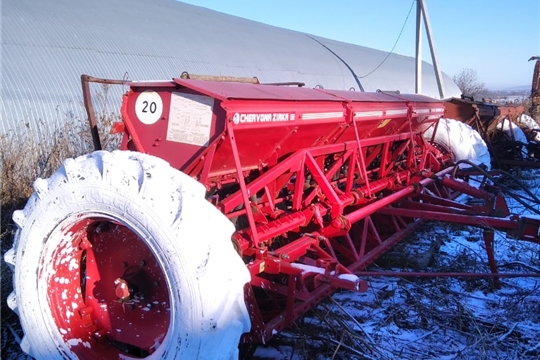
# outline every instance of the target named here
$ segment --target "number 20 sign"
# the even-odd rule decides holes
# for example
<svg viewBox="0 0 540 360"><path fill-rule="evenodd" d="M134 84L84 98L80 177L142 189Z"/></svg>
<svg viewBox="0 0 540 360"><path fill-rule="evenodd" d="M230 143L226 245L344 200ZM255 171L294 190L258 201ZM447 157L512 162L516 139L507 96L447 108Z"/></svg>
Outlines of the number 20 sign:
<svg viewBox="0 0 540 360"><path fill-rule="evenodd" d="M161 117L163 109L163 103L161 98L157 92L150 90L146 90L139 95L136 101L135 106L135 111L138 119L143 123L149 125L154 124Z"/></svg>

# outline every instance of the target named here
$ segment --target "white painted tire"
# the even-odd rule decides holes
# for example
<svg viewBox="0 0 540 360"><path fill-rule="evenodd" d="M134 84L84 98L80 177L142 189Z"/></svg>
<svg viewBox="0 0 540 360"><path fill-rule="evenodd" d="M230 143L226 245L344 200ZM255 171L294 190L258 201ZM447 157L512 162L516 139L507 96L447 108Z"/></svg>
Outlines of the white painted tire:
<svg viewBox="0 0 540 360"><path fill-rule="evenodd" d="M518 125L514 123L510 124L510 120L506 119L497 125L497 129L501 130L506 136L508 140L506 141L514 141L519 142L523 144L527 144L528 142L527 138L524 132Z"/></svg>
<svg viewBox="0 0 540 360"><path fill-rule="evenodd" d="M435 135L434 142L445 146L454 156L456 162L462 160L468 160L478 165L484 165L490 170L491 164L490 155L486 144L478 132L468 125L459 121L452 119L441 118ZM430 127L424 134L424 139L431 140L434 128ZM468 167L462 163L461 167Z"/></svg>
<svg viewBox="0 0 540 360"><path fill-rule="evenodd" d="M205 190L200 183L171 167L165 161L139 153L118 151L112 152L99 151L89 155L66 160L61 168L47 180L39 179L34 184L35 191L24 209L14 213L13 219L19 227L11 250L6 253L5 259L13 270L13 292L9 298L9 305L19 316L25 335L21 345L25 352L38 359L67 358L94 358L105 357L89 339L66 339L66 330L56 324L59 320L69 324L70 315L80 310L80 303L70 307L69 302L78 296L68 296L67 315L60 314L48 303L60 300L58 296L51 299L51 290L60 295L60 290L49 286L53 281L69 283L72 279L58 279L54 273L59 269L78 268L84 263L72 257L80 251L68 244L71 233L65 234L66 229L76 223L98 218L129 228L149 249L164 276L170 303L169 324L163 339L156 339L156 345L146 359L237 359L240 335L250 330L250 322L244 299L244 285L251 279L248 270L234 249L230 236L235 229L229 220L204 198ZM73 280L80 281L84 277L73 270ZM114 358L130 359L130 355L119 353ZM122 239L115 239L120 247Z"/></svg>
<svg viewBox="0 0 540 360"><path fill-rule="evenodd" d="M540 126L536 120L535 120L530 116L525 114L521 114L517 121L517 124L521 127L528 130L534 130L534 132L531 132L530 136L530 140L538 142L540 142Z"/></svg>

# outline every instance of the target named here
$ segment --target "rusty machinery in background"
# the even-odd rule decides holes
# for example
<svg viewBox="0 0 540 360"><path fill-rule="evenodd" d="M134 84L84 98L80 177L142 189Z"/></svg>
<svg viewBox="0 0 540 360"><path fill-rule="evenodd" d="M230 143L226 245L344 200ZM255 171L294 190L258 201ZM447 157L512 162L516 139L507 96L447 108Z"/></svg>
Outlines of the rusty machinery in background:
<svg viewBox="0 0 540 360"><path fill-rule="evenodd" d="M494 167L506 170L514 166L540 167L540 147L535 138L538 131L525 126L521 122L521 117L524 113L524 106L500 105L486 102L476 101L471 97L463 96L460 98L447 99L444 104L446 110L445 114L447 118L459 120L467 124L477 131L483 138L489 150ZM525 135L518 138L519 133Z"/></svg>
<svg viewBox="0 0 540 360"><path fill-rule="evenodd" d="M446 109L445 116L466 123L479 133L487 144L492 160L492 165L497 168L506 169L515 166L540 167L540 127L538 123L540 116L540 56L529 58L536 61L532 82L531 97L530 95L531 105L528 110L524 106L501 105L486 101L477 101L472 97L463 95L459 98L447 99L444 104ZM523 116L526 109L532 117L524 120ZM524 136L517 137L522 132Z"/></svg>

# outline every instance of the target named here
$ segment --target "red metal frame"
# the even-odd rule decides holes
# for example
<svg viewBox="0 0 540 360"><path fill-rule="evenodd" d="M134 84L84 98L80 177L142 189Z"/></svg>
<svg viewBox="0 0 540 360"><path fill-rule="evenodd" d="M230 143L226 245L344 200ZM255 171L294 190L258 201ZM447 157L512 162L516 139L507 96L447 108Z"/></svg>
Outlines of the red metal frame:
<svg viewBox="0 0 540 360"><path fill-rule="evenodd" d="M133 83L121 107L126 129L122 148L149 153L165 159L206 186L209 198L238 228L232 239L252 276L251 283L246 285L245 296L252 322L252 331L243 337L243 342L265 342L339 287L363 292L368 283L352 274L366 275L366 267L407 236L426 218L505 230L520 238L539 243L539 220L509 217L504 199L492 189L476 188L453 176L452 155L432 145L421 135L428 127L436 126L444 111L443 102L418 95L374 94L180 79L167 82ZM151 89L160 95L164 109L169 110L172 93L202 95L214 99L207 144L202 146L166 140L167 124L171 113L164 111L160 120L149 126L138 121L135 111L135 101L142 92ZM486 231L486 243L491 270L496 273L490 233ZM454 200L462 192L478 200L474 205L463 204Z"/></svg>

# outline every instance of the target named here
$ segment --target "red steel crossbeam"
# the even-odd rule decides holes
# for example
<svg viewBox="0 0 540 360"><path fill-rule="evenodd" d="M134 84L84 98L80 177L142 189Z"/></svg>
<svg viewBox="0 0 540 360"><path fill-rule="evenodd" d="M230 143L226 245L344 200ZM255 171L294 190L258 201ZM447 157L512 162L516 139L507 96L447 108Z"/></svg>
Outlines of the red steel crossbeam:
<svg viewBox="0 0 540 360"><path fill-rule="evenodd" d="M492 227L497 229L512 230L516 230L520 227L518 222L507 219L502 219L489 216L471 216L468 214L459 214L451 213L450 210L444 212L438 209L440 211L433 211L418 209L411 209L391 207L390 206L378 210L379 214L405 217L456 223L461 224L488 227Z"/></svg>
<svg viewBox="0 0 540 360"><path fill-rule="evenodd" d="M332 153L332 151L341 150L341 146L327 146L325 152L320 148L302 150L292 155L287 159L245 186L240 183L241 192L236 193L221 201L218 205L226 215L232 218L247 214L249 220L249 213L253 218L253 223L261 224L256 236L257 241L265 241L298 227L307 225L309 220L324 215L329 211L330 216L334 219L343 213L346 206L370 202L374 200L365 197L368 193L365 184L352 191L352 182L348 176L340 180L347 183L345 191L339 190L338 185L340 181L331 179L343 164L349 164L349 174L359 172L354 162L349 161L354 155L357 150L353 142L347 145L354 148L341 153ZM276 178L285 178L290 179L295 178L292 209L304 209L294 213L282 214L279 219L274 219L273 207L269 205L281 203L285 200L277 197L272 199L268 197L268 185L274 183ZM410 171L401 171L384 179L373 181L371 187L378 192L383 190L401 186L410 179ZM256 194L264 189L267 203L248 201L251 206L236 210L247 197L247 194ZM333 166L324 171L315 159L320 159L330 155L340 156ZM315 183L310 194L305 193L303 187L307 181L305 171L311 174ZM311 211L306 211L316 198L325 203L326 207L311 207ZM253 229L251 222L249 229L239 233L248 233L248 237L252 239ZM250 246L248 242L241 241L243 250ZM378 175L376 168L371 175ZM257 216L252 215L255 210ZM393 140L391 136L387 141ZM378 141L384 142L385 138Z"/></svg>
<svg viewBox="0 0 540 360"><path fill-rule="evenodd" d="M519 218L498 218L491 216L480 216L478 215L472 216L465 214L459 214L451 213L452 210L443 211L440 209L434 211L400 208L388 206L378 210L379 214L409 218L429 220L434 220L488 228L492 228L505 231L521 239L540 244L540 238L538 235L538 229L540 220L536 219L523 217Z"/></svg>
<svg viewBox="0 0 540 360"><path fill-rule="evenodd" d="M305 158L308 153L314 159L319 159L325 156L334 154L342 159L342 163L348 158L354 160L353 155L356 156L355 151L359 151L356 141L327 145L314 148L300 150L285 159L246 185L249 194L254 194L268 186L282 175L286 175L290 179L294 174L297 178L306 164ZM409 134L398 134L375 138L366 139L362 140L362 145L364 149L374 146L375 156L366 158L367 166L371 165L377 158L377 155L382 156L383 152L378 152L377 145L387 143L396 143L400 141L410 140ZM225 214L229 214L243 202L242 193L236 192L220 202L218 206ZM349 173L358 174L358 167L355 161L349 161L348 165L354 169ZM371 177L379 176L377 168L369 171ZM308 164L314 168L319 165L310 160ZM328 187L321 189L321 184L317 184L317 190L328 190ZM311 200L317 195L312 195L304 199ZM349 179L348 188L353 186L352 180ZM212 161L208 157L206 161ZM366 178L366 183L370 180Z"/></svg>

